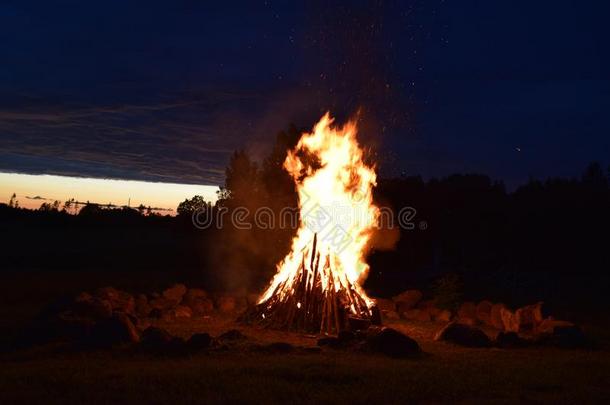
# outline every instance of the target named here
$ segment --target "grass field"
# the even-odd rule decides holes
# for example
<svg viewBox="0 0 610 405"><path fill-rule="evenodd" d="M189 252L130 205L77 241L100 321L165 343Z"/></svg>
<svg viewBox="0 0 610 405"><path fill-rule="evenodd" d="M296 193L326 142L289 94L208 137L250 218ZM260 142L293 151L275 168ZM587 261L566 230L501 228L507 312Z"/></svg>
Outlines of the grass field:
<svg viewBox="0 0 610 405"><path fill-rule="evenodd" d="M545 350L511 350L458 349L439 344L435 351L423 345L431 355L421 360L395 360L376 356L334 352L315 354L241 354L237 353L205 354L180 359L144 357L111 353L67 354L35 359L20 359L5 361L0 369L0 403L158 403L235 402L266 403L279 401L329 403L395 403L407 401L442 402L466 401L497 402L537 401L585 403L610 401L610 357L607 352L597 352Z"/></svg>
<svg viewBox="0 0 610 405"><path fill-rule="evenodd" d="M402 321L392 325L416 339L428 356L415 360L397 360L375 355L326 350L319 353L287 354L266 354L235 350L199 354L188 357L157 357L118 350L80 353L59 353L55 351L40 351L6 352L0 355L0 404L21 403L215 403L219 402L260 403L288 402L293 403L360 403L457 402L509 403L520 402L587 403L610 403L610 351L604 346L596 351L541 348L513 349L467 349L433 341L430 336L442 325L423 326ZM2 340L6 341L44 300L57 293L50 283L44 294L35 295L35 289L44 287L44 281L38 280L23 287L24 293L15 293L15 285L23 285L21 280L12 280L12 288L5 284L0 288L11 301L1 306ZM203 320L176 325L173 333L186 336L194 331L207 331L214 335L232 326L228 320L212 322ZM253 338L265 341L287 341L300 345L315 344L315 340L284 334L261 332Z"/></svg>

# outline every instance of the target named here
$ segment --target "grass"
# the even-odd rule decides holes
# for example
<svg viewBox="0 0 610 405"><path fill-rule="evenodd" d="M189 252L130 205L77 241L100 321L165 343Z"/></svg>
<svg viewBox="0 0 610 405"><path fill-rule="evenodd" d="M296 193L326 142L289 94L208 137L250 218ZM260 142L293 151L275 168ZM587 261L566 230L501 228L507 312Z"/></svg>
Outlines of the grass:
<svg viewBox="0 0 610 405"><path fill-rule="evenodd" d="M0 403L102 403L235 402L264 403L286 401L301 403L394 403L408 401L442 402L467 401L499 402L542 401L584 403L610 401L610 358L607 352L567 351L548 349L507 350L461 349L437 343L430 357L419 360L395 360L376 356L338 352L325 352L318 354L265 355L261 354L227 353L204 354L178 359L135 356L116 352L53 355L46 358L5 361L0 371Z"/></svg>
<svg viewBox="0 0 610 405"><path fill-rule="evenodd" d="M343 352L324 351L317 354L266 354L237 351L217 352L181 358L162 358L130 354L121 351L78 353L28 352L0 354L0 404L21 403L147 403L273 403L277 402L312 403L483 402L488 403L541 402L568 403L610 403L610 351L606 348L594 351L535 348L517 350L467 349L431 341L432 330L426 330L411 323L400 323L395 325L416 339L429 356L418 360L396 360L378 356ZM86 288L70 277L68 287L55 275L46 279L32 276L12 278L10 283L0 283L0 295L5 301L0 307L0 342L5 341L50 298L66 291L92 288L103 281L88 279ZM216 334L230 326L225 321L215 325L202 321L176 326L174 333L186 336L195 329ZM291 341L289 336L278 334L266 335L261 333L259 338L269 341L274 339ZM304 344L295 337L294 344Z"/></svg>

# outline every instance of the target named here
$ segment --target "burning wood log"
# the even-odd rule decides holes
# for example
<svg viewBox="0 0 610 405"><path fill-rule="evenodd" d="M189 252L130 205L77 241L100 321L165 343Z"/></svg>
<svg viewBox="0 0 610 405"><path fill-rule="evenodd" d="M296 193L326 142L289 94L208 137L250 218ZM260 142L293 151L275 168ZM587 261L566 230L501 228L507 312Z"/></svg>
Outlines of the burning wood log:
<svg viewBox="0 0 610 405"><path fill-rule="evenodd" d="M316 250L317 244L317 235L313 236L312 249L302 252L301 264L294 278L288 279L277 286L273 295L267 300L258 305L243 318L246 322L267 327L310 333L336 334L354 324L349 318L370 322L371 312L364 298L360 296L353 285L344 286L336 280L330 260L327 255L322 269L319 269L320 253ZM320 275L325 279L324 284Z"/></svg>
<svg viewBox="0 0 610 405"><path fill-rule="evenodd" d="M333 120L327 113L316 125L311 133L303 134L296 147L289 151L283 166L294 179L298 195L301 221L290 252L278 266L276 275L262 296L257 307L245 316L247 321L269 327L317 333L335 334L360 320L371 321L373 301L368 298L358 283L365 278L369 268L364 259L366 248L375 226L380 211L373 203L372 188L376 182L376 175L373 167L365 163L362 150L356 139L356 124L351 122L340 128L332 126ZM324 207L341 207L340 215L333 216Z"/></svg>

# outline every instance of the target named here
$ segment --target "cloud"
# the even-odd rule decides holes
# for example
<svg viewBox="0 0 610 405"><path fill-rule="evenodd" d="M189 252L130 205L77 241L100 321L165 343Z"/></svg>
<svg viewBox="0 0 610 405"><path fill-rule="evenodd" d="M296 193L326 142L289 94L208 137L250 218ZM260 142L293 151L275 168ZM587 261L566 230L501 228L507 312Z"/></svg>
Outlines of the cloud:
<svg viewBox="0 0 610 405"><path fill-rule="evenodd" d="M231 128L218 120L220 105L241 100L244 96L225 93L188 100L173 100L147 104L130 104L87 106L66 106L60 103L55 106L39 105L18 109L0 109L0 170L39 174L39 173L191 183L216 185L224 183L224 170L232 150L242 147L247 136L244 129Z"/></svg>
<svg viewBox="0 0 610 405"><path fill-rule="evenodd" d="M49 200L46 198L42 197L38 195L36 196L28 196L24 197L27 199L34 200Z"/></svg>

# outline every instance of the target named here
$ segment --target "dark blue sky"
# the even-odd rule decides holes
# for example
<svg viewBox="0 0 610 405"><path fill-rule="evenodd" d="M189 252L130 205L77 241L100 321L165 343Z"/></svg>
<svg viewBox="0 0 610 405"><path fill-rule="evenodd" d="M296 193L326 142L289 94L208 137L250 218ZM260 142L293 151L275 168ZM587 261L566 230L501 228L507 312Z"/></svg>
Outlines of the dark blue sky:
<svg viewBox="0 0 610 405"><path fill-rule="evenodd" d="M360 110L363 142L374 149L383 175L406 173L437 177L457 172L479 172L501 179L513 186L533 177L577 176L592 159L610 164L610 57L608 49L610 7L606 2L548 1L490 1L316 2L205 2L192 0L167 2L87 1L2 1L0 10L0 170L210 184L222 184L224 168L233 149L246 147L257 157L262 157L277 132L292 123L308 129L327 108L343 119Z"/></svg>

